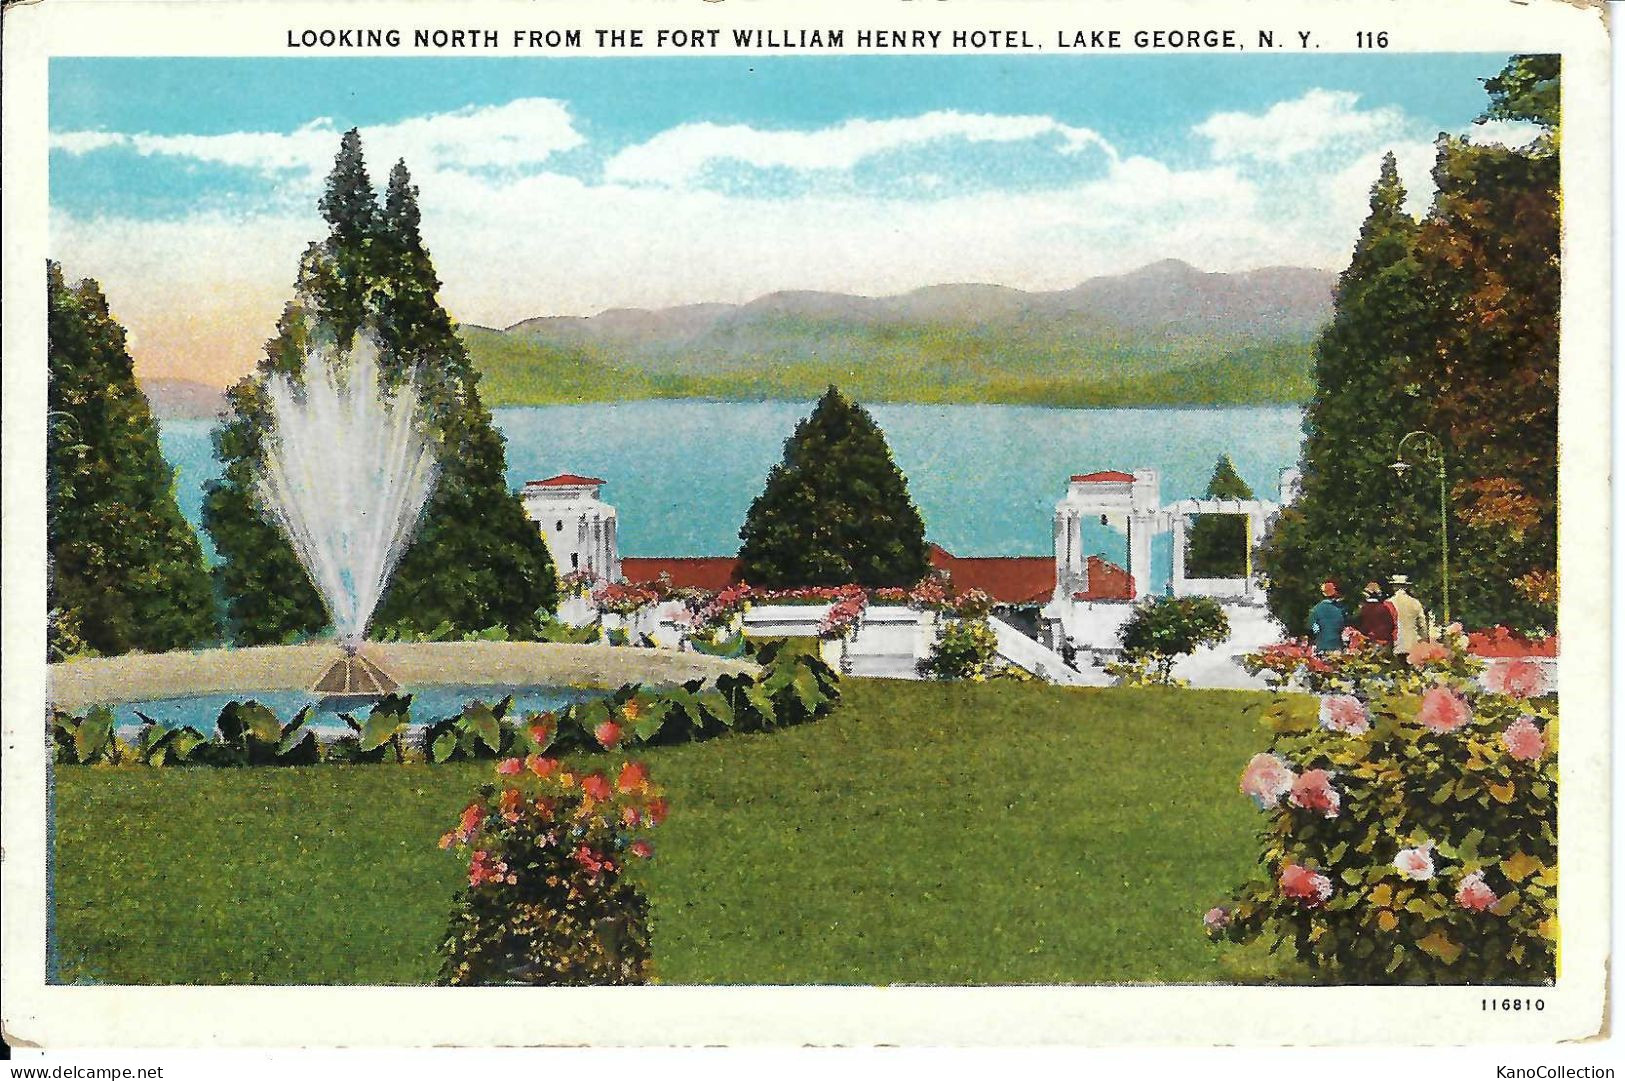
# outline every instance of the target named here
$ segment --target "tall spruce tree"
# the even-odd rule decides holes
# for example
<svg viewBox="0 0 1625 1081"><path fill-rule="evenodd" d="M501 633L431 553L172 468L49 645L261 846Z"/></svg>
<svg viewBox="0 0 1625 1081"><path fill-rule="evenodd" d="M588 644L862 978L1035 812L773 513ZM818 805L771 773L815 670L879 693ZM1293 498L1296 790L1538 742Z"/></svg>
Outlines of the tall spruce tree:
<svg viewBox="0 0 1625 1081"><path fill-rule="evenodd" d="M1341 275L1334 296L1334 317L1315 343L1315 393L1305 410L1301 498L1282 512L1258 556L1270 580L1269 601L1272 612L1292 633L1305 633L1310 608L1319 597L1319 584L1327 578L1362 582L1401 571L1430 584L1438 563L1436 538L1430 549L1427 539L1428 503L1398 484L1390 467L1402 436L1423 424L1427 404L1411 373L1413 359L1423 345L1418 328L1425 322L1427 307L1425 283L1414 252L1419 225L1404 209L1405 194L1392 153L1384 157L1351 262Z"/></svg>
<svg viewBox="0 0 1625 1081"><path fill-rule="evenodd" d="M197 536L181 514L175 498L173 470L162 456L156 422L134 376L124 330L112 317L99 285L90 279L68 287L58 264L47 264L49 360L48 365L48 532L50 563L47 601L54 614L50 650L54 659L83 645L103 654L185 648L217 638L213 600Z"/></svg>
<svg viewBox="0 0 1625 1081"><path fill-rule="evenodd" d="M884 436L867 411L831 386L785 444L783 460L771 468L763 491L752 504L741 529L740 574L751 584L774 588L857 584L865 587L912 586L926 575L929 565L923 522L908 493L905 477L894 462Z"/></svg>
<svg viewBox="0 0 1625 1081"><path fill-rule="evenodd" d="M1247 562L1247 547L1249 543L1248 522L1245 516L1231 515L1205 515L1192 524L1187 537L1186 573L1189 578L1241 577ZM1229 455L1221 455L1217 460L1205 494L1208 499L1251 500L1254 496L1253 491L1236 471Z"/></svg>
<svg viewBox="0 0 1625 1081"><path fill-rule="evenodd" d="M375 627L427 631L446 623L465 632L499 625L515 636L533 632L537 616L556 604L556 581L546 545L505 481L505 444L478 392L478 377L450 318L436 299L440 283L421 238L417 193L403 161L393 168L382 209L366 172L359 134L346 132L320 205L330 233L308 247L301 260L294 298L287 305L256 373L228 392L229 414L215 434L216 453L224 465L223 476L207 493L204 518L223 560L219 569L232 635L242 643L278 641L319 631L328 624L325 610L285 540L262 514L253 488L266 426L263 383L272 371L300 374L309 347L320 340L346 350L361 331L376 337L386 380L417 379L427 425L439 445L440 476L411 546L398 566L374 620Z"/></svg>

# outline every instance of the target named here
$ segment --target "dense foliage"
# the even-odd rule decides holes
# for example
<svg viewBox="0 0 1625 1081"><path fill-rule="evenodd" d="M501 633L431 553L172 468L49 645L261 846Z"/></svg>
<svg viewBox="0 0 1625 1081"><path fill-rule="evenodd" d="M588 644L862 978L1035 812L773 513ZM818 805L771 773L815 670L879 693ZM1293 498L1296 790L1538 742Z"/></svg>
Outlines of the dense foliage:
<svg viewBox="0 0 1625 1081"><path fill-rule="evenodd" d="M132 650L159 651L190 646L216 638L214 603L197 536L183 517L175 500L173 471L161 454L157 425L135 379L123 328L114 320L98 284L90 279L69 287L57 263L47 264L48 372L47 459L49 652L51 661L89 651L112 655Z"/></svg>
<svg viewBox="0 0 1625 1081"><path fill-rule="evenodd" d="M1187 578L1234 578L1244 576L1248 560L1249 524L1245 515L1203 515L1194 522L1187 533L1185 571ZM1229 456L1224 454L1217 460L1205 494L1208 499L1250 500L1254 498L1253 490L1238 474Z"/></svg>
<svg viewBox="0 0 1625 1081"><path fill-rule="evenodd" d="M114 729L114 715L103 705L78 715L56 710L50 724L59 764L121 764L213 766L306 765L321 761L354 764L419 761L431 764L553 751L592 752L645 744L670 744L710 738L728 732L764 731L825 716L840 702L840 677L813 651L786 640L761 644L754 652L760 670L691 680L668 688L628 684L608 694L548 712L511 716L511 696L495 703L474 700L455 715L414 723L411 695L387 694L372 704L364 717L340 714L349 731L333 741L318 741L306 707L284 725L269 708L253 700L229 702L220 712L213 734L189 725L166 726L137 712L143 723L132 743L120 739Z"/></svg>
<svg viewBox="0 0 1625 1081"><path fill-rule="evenodd" d="M739 571L743 579L767 587L859 585L866 588L913 585L930 569L923 522L882 433L866 410L831 385L784 445L783 461L770 470L763 492L753 501L740 532Z"/></svg>
<svg viewBox="0 0 1625 1081"><path fill-rule="evenodd" d="M453 323L437 299L438 281L420 232L417 192L403 161L393 168L381 207L366 172L359 136L353 129L344 136L320 206L330 234L307 248L300 262L295 298L287 305L256 373L229 390L227 415L214 434L216 456L223 462L223 477L208 488L203 518L222 560L217 573L227 601L230 635L243 645L276 642L321 630L328 622L323 606L284 538L261 513L253 489L265 431L264 379L272 372L300 373L313 341L345 346L362 330L379 339L381 369L390 381L416 376L429 428L439 446L440 476L414 540L396 569L374 621L378 627L410 632L449 624L469 630L498 625L517 635L533 634L540 618L555 605L557 588L547 547L505 480L505 445L477 388L479 379Z"/></svg>
<svg viewBox="0 0 1625 1081"><path fill-rule="evenodd" d="M1441 137L1433 177L1438 192L1427 218L1417 223L1403 208L1404 193L1390 154L1373 189L1370 213L1336 291L1334 320L1316 343L1315 394L1306 410L1302 499L1283 512L1261 556L1270 577L1270 608L1294 633L1303 633L1321 581L1329 577L1356 584L1404 572L1417 584L1419 596L1437 606L1442 595L1437 468L1421 461L1401 479L1388 469L1406 432L1420 430L1439 438L1445 450L1453 616L1471 625L1510 624L1524 629L1553 628L1556 608L1556 459L1559 260L1558 57L1518 56L1485 85L1492 99L1485 118L1525 120L1541 126L1528 145L1512 148Z"/></svg>
<svg viewBox="0 0 1625 1081"><path fill-rule="evenodd" d="M634 831L656 827L666 816L666 801L642 764L628 761L611 770L577 774L558 760L534 754L505 760L497 767L498 783L482 786L479 798L464 809L455 828L441 838L440 847L468 853L467 885L458 894L441 951L443 960L437 983L444 985L624 985L647 983L651 970L649 905L642 891L622 876L628 859L650 859L654 848Z"/></svg>
<svg viewBox="0 0 1625 1081"><path fill-rule="evenodd" d="M1124 660L1108 667L1109 673L1126 683L1168 684L1173 682L1172 669L1178 660L1203 646L1218 645L1230 635L1229 621L1219 603L1208 597L1157 597L1145 600L1136 606L1118 632Z"/></svg>
<svg viewBox="0 0 1625 1081"><path fill-rule="evenodd" d="M1205 919L1210 933L1243 942L1262 940L1288 948L1326 979L1348 983L1549 984L1555 977L1557 870L1557 724L1555 699L1535 699L1542 683L1533 661L1511 660L1484 691L1463 636L1413 651L1407 663L1380 647L1363 646L1328 659L1277 646L1249 659L1250 668L1273 671L1280 682L1303 680L1319 692L1318 713L1309 717L1284 695L1267 714L1273 733L1268 750L1255 755L1242 773L1241 787L1268 815L1260 834L1262 876L1245 886L1232 904L1211 910Z"/></svg>

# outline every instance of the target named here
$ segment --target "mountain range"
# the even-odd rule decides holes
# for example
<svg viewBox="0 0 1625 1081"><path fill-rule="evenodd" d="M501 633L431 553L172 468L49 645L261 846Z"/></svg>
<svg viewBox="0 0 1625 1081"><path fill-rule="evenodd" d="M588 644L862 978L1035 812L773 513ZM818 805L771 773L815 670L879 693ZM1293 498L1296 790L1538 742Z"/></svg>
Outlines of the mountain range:
<svg viewBox="0 0 1625 1081"><path fill-rule="evenodd" d="M1124 274L1091 278L1070 289L1042 292L985 284L944 284L881 297L810 291L776 291L742 304L704 303L657 309L616 308L591 316L537 316L501 329L466 324L461 328L490 406L644 398L809 398L834 382L862 401L1005 402L1068 406L1296 402L1310 393L1310 343L1330 315L1334 273L1301 267L1273 267L1234 273L1204 272L1177 260L1164 260ZM181 380L146 380L144 384L161 416L210 415L219 408L219 391Z"/></svg>

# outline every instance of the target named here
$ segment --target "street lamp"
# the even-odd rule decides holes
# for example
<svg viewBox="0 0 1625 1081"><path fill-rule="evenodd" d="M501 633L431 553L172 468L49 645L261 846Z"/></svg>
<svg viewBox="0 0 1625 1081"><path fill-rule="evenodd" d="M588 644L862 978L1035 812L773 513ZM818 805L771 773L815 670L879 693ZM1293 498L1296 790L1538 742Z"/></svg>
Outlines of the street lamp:
<svg viewBox="0 0 1625 1081"><path fill-rule="evenodd" d="M1439 486L1440 537L1443 604L1443 622L1448 625L1451 621L1450 604L1449 556L1447 521L1446 475L1444 450L1440 441L1430 433L1422 431L1411 431L1400 440L1396 453L1396 460L1390 467L1401 480L1413 465L1405 459L1407 445L1415 441L1420 448L1420 460L1437 468Z"/></svg>

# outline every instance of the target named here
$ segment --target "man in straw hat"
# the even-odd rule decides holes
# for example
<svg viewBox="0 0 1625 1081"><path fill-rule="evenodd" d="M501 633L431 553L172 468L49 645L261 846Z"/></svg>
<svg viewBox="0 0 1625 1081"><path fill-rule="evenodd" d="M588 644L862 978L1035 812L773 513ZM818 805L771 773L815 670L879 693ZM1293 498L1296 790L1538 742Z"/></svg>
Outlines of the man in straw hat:
<svg viewBox="0 0 1625 1081"><path fill-rule="evenodd" d="M1399 657L1405 658L1418 643L1428 638L1428 621L1421 603L1408 592L1409 580L1405 574L1395 574L1390 577L1392 592L1389 599L1395 618L1394 651Z"/></svg>

